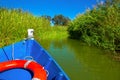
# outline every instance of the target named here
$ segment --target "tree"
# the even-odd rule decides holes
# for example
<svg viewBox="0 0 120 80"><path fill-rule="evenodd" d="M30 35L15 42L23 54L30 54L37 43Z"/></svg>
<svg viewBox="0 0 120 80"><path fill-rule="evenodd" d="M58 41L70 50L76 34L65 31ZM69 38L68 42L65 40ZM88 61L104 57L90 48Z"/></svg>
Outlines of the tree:
<svg viewBox="0 0 120 80"><path fill-rule="evenodd" d="M42 15L41 17L46 19L50 21L52 20L51 17L52 16L46 15Z"/></svg>
<svg viewBox="0 0 120 80"><path fill-rule="evenodd" d="M68 29L69 37L74 39L78 39L82 40L90 45L94 45L102 47L105 49L108 49L114 51L120 51L120 21L119 23L120 19L120 0L104 0L104 2L100 2L102 3L96 5L96 7L91 10L86 11L84 14L81 14L79 15L69 24Z"/></svg>
<svg viewBox="0 0 120 80"><path fill-rule="evenodd" d="M69 18L64 16L61 14L57 15L55 15L52 19L53 24L56 25L60 25L64 26L68 25L68 24L70 20Z"/></svg>

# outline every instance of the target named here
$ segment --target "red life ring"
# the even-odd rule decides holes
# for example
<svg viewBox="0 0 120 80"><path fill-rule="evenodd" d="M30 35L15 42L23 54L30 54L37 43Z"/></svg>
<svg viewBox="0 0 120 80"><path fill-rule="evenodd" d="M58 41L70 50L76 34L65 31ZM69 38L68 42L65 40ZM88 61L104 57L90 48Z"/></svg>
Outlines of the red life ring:
<svg viewBox="0 0 120 80"><path fill-rule="evenodd" d="M24 68L32 71L34 75L33 76L32 80L47 80L47 74L45 70L44 71L44 67L43 67L39 64L31 60L32 61L28 60L30 61L26 60L9 60L11 61L1 62L0 65L0 72L11 69L18 68Z"/></svg>

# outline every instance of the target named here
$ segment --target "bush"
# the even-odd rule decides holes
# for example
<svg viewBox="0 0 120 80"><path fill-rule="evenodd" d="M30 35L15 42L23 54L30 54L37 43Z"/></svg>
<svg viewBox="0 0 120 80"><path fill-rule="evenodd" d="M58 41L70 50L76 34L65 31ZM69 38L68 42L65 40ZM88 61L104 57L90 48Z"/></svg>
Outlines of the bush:
<svg viewBox="0 0 120 80"><path fill-rule="evenodd" d="M115 4L112 4L108 6L110 7L106 6L108 4L106 3L103 4L98 6L98 7L91 10L87 10L86 13L77 15L77 16L70 24L67 31L68 31L70 39L71 38L78 39L83 40L83 41L88 43L90 45L94 45L102 47L106 49L107 49L115 51L116 50L120 50L120 22L119 24L120 18L120 6Z"/></svg>

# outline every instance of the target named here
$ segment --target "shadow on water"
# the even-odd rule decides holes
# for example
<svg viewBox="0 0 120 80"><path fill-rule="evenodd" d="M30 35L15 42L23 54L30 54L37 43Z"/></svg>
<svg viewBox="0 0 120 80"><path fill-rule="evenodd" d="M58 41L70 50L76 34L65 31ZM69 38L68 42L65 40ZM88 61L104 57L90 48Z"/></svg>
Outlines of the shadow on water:
<svg viewBox="0 0 120 80"><path fill-rule="evenodd" d="M110 57L106 56L105 52L102 50L92 46L88 46L84 43L76 40L72 40L68 39L66 40L59 41L55 41L45 40L41 41L41 43L46 50L47 48L47 50L54 58L62 67L64 70L69 76L71 80L120 80L120 63L118 62L113 61Z"/></svg>

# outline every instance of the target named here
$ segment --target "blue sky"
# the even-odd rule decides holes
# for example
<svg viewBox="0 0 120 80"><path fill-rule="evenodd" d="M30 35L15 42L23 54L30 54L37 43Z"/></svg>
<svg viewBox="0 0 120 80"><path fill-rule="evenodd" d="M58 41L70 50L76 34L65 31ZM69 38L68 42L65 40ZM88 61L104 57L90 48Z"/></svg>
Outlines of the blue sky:
<svg viewBox="0 0 120 80"><path fill-rule="evenodd" d="M59 14L63 14L63 15L68 17L72 19L74 19L77 14L80 13L84 13L85 11L88 7L91 8L96 4L96 0L0 0L0 7L13 8L20 8L25 11L29 11L31 13L36 16L46 15L50 15L52 17L55 15Z"/></svg>

